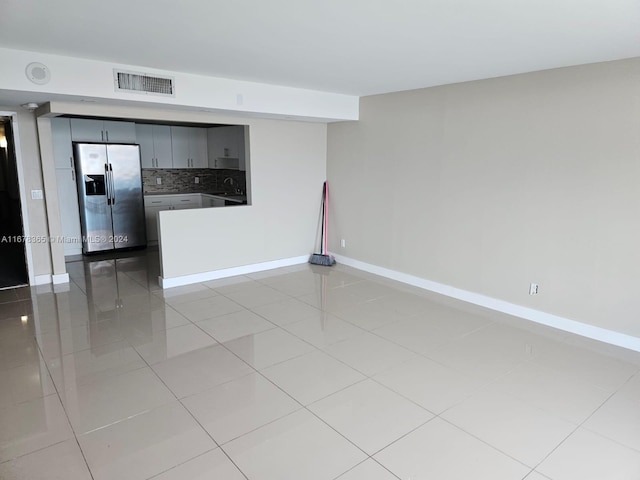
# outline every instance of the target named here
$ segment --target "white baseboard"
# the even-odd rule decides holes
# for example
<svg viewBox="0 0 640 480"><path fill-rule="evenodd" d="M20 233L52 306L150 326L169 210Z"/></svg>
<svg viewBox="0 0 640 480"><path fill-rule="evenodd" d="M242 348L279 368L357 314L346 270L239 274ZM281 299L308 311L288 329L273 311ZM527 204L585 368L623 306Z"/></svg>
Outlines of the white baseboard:
<svg viewBox="0 0 640 480"><path fill-rule="evenodd" d="M308 262L310 256L306 255L304 256L294 257L242 266L176 277L159 277L160 286L164 289L207 281L234 276L247 274L289 266L296 265Z"/></svg>
<svg viewBox="0 0 640 480"><path fill-rule="evenodd" d="M407 284L501 312L582 336L640 352L640 338L580 322L563 317L515 304L502 300L461 289L382 267L339 255L334 255L339 263Z"/></svg>
<svg viewBox="0 0 640 480"><path fill-rule="evenodd" d="M55 285L69 283L69 274L67 273L63 273L65 274L60 274L52 275L52 283Z"/></svg>
<svg viewBox="0 0 640 480"><path fill-rule="evenodd" d="M52 276L49 274L45 274L43 275L36 275L34 278L34 285L40 285L51 284L52 282Z"/></svg>
<svg viewBox="0 0 640 480"><path fill-rule="evenodd" d="M50 284L56 284L54 285L69 283L70 279L68 273L53 275L50 274L38 275L34 277L34 286Z"/></svg>

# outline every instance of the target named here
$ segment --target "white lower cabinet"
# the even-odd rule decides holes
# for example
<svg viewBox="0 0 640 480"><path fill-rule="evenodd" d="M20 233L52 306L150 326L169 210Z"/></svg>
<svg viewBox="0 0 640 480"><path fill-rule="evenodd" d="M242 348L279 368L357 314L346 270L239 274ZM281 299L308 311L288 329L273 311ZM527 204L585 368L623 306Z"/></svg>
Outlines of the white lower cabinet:
<svg viewBox="0 0 640 480"><path fill-rule="evenodd" d="M224 199L204 194L203 196L202 194L202 207L222 207L226 206L226 203Z"/></svg>
<svg viewBox="0 0 640 480"><path fill-rule="evenodd" d="M147 244L154 244L158 242L158 212L166 210L177 210L199 208L203 207L202 194L170 194L168 195L149 195L145 196L145 215L147 235Z"/></svg>

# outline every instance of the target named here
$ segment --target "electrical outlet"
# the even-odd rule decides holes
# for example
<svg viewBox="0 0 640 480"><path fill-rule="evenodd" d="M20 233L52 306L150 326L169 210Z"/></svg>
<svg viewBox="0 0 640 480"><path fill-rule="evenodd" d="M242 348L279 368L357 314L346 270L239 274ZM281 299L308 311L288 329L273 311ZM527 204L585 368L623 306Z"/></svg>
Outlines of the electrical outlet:
<svg viewBox="0 0 640 480"><path fill-rule="evenodd" d="M195 184L199 184L200 182L200 181L199 177L194 177L194 180Z"/></svg>
<svg viewBox="0 0 640 480"><path fill-rule="evenodd" d="M538 284L534 283L531 283L530 286L529 295L537 295L538 293L539 288Z"/></svg>
<svg viewBox="0 0 640 480"><path fill-rule="evenodd" d="M162 184L162 180L161 177L156 177L156 183L157 185L161 185Z"/></svg>
<svg viewBox="0 0 640 480"><path fill-rule="evenodd" d="M42 200L43 198L43 190L31 190L31 198L34 200Z"/></svg>
<svg viewBox="0 0 640 480"><path fill-rule="evenodd" d="M342 248L346 248L346 241L345 239L341 239L341 246Z"/></svg>

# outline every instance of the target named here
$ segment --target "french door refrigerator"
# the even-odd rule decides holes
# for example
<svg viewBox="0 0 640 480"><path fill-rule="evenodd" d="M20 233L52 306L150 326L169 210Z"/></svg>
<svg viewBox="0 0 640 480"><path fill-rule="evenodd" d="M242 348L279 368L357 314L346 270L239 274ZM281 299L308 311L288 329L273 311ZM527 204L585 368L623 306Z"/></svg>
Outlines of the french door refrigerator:
<svg viewBox="0 0 640 480"><path fill-rule="evenodd" d="M76 165L78 194L80 211L83 253L87 254L112 250L146 246L146 236L139 145L89 143L74 143L74 153Z"/></svg>

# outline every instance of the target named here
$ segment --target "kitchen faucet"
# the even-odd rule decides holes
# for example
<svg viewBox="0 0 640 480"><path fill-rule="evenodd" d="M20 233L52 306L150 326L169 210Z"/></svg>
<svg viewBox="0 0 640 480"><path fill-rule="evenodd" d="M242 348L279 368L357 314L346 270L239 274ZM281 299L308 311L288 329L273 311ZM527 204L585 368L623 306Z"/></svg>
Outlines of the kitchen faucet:
<svg viewBox="0 0 640 480"><path fill-rule="evenodd" d="M228 177L224 179L223 183L226 184L228 183L233 189L234 193L242 195L244 193L240 187L235 185L238 183L233 181L235 180L231 177Z"/></svg>

